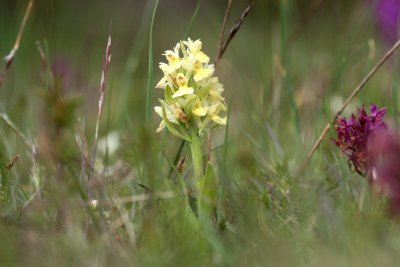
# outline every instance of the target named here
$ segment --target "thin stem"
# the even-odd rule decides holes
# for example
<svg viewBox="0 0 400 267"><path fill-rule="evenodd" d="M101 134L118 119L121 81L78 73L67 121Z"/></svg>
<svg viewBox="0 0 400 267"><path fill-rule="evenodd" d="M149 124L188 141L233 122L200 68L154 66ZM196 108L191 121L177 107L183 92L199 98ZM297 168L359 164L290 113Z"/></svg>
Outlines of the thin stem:
<svg viewBox="0 0 400 267"><path fill-rule="evenodd" d="M227 20L229 16L230 10L231 10L232 0L228 0L228 2L224 17L220 33L218 46L217 57L217 61L215 62L219 61L220 57L221 50L224 39L225 30L226 28Z"/></svg>
<svg viewBox="0 0 400 267"><path fill-rule="evenodd" d="M17 37L14 45L12 49L7 56L4 57L5 63L6 61L4 71L0 72L0 86L1 86L6 76L6 72L8 71L11 66L21 42L22 36L23 35L26 24L29 17L30 16L33 5L34 0L29 0L25 14L21 23Z"/></svg>
<svg viewBox="0 0 400 267"><path fill-rule="evenodd" d="M95 162L97 151L97 147L99 127L103 108L107 77L108 72L110 63L111 63L111 47L112 43L111 39L111 35L109 35L106 48L104 65L103 66L101 76L100 85L99 89L100 93L98 105L98 110L95 128L94 142L93 146L92 159L92 167L90 170L88 178L88 184L89 184L93 174L95 167ZM89 197L92 197L88 186L88 193Z"/></svg>
<svg viewBox="0 0 400 267"><path fill-rule="evenodd" d="M191 136L191 141L190 145L192 157L195 181L197 181L203 177L203 165L202 158L201 145L201 141L199 135L195 132L197 131L192 131Z"/></svg>
<svg viewBox="0 0 400 267"><path fill-rule="evenodd" d="M353 91L343 104L341 108L337 111L331 123L326 124L322 132L315 143L302 164L297 168L295 176L299 176L303 172L305 167L311 159L314 153L318 148L324 138L328 132L330 127L342 113L355 96L363 89L366 84L370 79L377 71L390 57L400 46L400 40L398 40L387 52L369 72Z"/></svg>
<svg viewBox="0 0 400 267"><path fill-rule="evenodd" d="M156 0L152 16L149 35L149 41L148 62L148 78L147 85L146 106L146 120L147 124L150 120L151 108L152 95L153 96L152 92L152 88L153 70L153 29L155 16L159 0Z"/></svg>
<svg viewBox="0 0 400 267"><path fill-rule="evenodd" d="M241 16L237 19L235 23L230 29L230 30L225 39L222 46L219 48L218 55L215 61L216 65L222 57L227 48L229 44L240 28L249 13L254 5L255 1L256 0L252 0L245 10L242 12Z"/></svg>
<svg viewBox="0 0 400 267"><path fill-rule="evenodd" d="M0 113L0 120L4 122L21 140L24 144L29 152L32 153L31 148L32 150L33 144L31 144L25 136L17 127L9 118L6 113Z"/></svg>
<svg viewBox="0 0 400 267"><path fill-rule="evenodd" d="M197 202L197 209L199 216L200 219L202 214L201 212L202 192L202 187L200 182L202 179L204 175L202 157L200 136L198 135L196 131L191 131L191 141L190 145L192 157L193 166L194 174L194 182L196 190Z"/></svg>
<svg viewBox="0 0 400 267"><path fill-rule="evenodd" d="M30 0L28 3L26 11L23 19L14 45L13 48L8 55L4 58L6 62L6 69L8 69L11 65L15 56L16 53L19 47L22 37L27 21L31 13L31 12L33 5L34 0Z"/></svg>

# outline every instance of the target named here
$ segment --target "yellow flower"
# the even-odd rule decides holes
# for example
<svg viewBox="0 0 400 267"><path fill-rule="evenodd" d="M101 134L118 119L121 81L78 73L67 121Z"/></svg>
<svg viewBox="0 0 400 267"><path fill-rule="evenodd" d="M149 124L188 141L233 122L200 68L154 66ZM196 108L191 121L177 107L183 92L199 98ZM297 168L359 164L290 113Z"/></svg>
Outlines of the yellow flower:
<svg viewBox="0 0 400 267"><path fill-rule="evenodd" d="M182 42L187 46L189 51L194 54L195 59L202 63L208 63L209 61L209 57L201 51L202 44L200 40L192 41L189 37L187 41Z"/></svg>
<svg viewBox="0 0 400 267"><path fill-rule="evenodd" d="M156 88L166 89L165 88L169 83L169 85L173 84L173 79L175 74L174 71L175 71L171 66L171 65L164 63L161 62L159 65L159 68L163 71L164 75L164 77L160 80L156 86Z"/></svg>
<svg viewBox="0 0 400 267"><path fill-rule="evenodd" d="M214 65L210 64L212 65L203 66L203 64L196 64L195 67L194 71L195 75L194 76L194 80L197 82L202 80L206 78L210 78L213 75L214 71Z"/></svg>
<svg viewBox="0 0 400 267"><path fill-rule="evenodd" d="M187 81L186 76L182 73L178 73L176 77L176 81L178 86L181 87L183 87L187 85Z"/></svg>
<svg viewBox="0 0 400 267"><path fill-rule="evenodd" d="M222 125L226 124L226 117L222 114L227 111L226 105L222 94L224 90L217 77L213 77L215 69L213 64L209 64L209 57L201 50L202 44L200 40L193 41L190 38L186 41L181 41L175 46L173 50L168 50L163 53L169 63L160 63L159 67L162 71L164 75L155 87L164 89L164 99L160 100L161 106L155 107L155 111L162 119L157 131L158 132L166 127L175 135L182 138L189 139L189 131L194 128L199 134L216 124Z"/></svg>
<svg viewBox="0 0 400 267"><path fill-rule="evenodd" d="M181 59L179 55L179 49L180 45L178 43L173 50L169 50L165 51L163 55L165 55L171 67L175 68L173 69L178 69L181 65Z"/></svg>
<svg viewBox="0 0 400 267"><path fill-rule="evenodd" d="M193 41L189 38L188 37L188 41L183 41L183 42L192 53L195 53L201 51L202 45L201 41L199 39L195 41Z"/></svg>
<svg viewBox="0 0 400 267"><path fill-rule="evenodd" d="M194 89L191 87L181 87L171 96L174 98L180 97L186 95L190 95L194 93Z"/></svg>
<svg viewBox="0 0 400 267"><path fill-rule="evenodd" d="M194 104L192 108L192 113L197 116L200 117L206 116L209 109L208 105L206 103L202 103L198 98L197 100Z"/></svg>

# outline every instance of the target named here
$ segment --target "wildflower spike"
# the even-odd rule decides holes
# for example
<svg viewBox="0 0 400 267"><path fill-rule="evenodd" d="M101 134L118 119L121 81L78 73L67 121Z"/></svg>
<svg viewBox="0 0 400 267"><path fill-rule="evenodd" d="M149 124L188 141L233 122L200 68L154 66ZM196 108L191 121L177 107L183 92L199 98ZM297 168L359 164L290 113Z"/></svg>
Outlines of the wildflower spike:
<svg viewBox="0 0 400 267"><path fill-rule="evenodd" d="M166 127L174 134L181 138L183 133L189 134L191 130L195 130L199 135L206 130L216 125L222 125L226 124L226 118L223 114L227 109L225 101L222 96L223 86L219 81L217 77L213 77L214 71L214 65L209 63L210 59L205 53L201 51L202 43L199 39L194 41L189 38L187 41L181 41L171 50L167 50L162 54L166 57L167 63L160 63L159 66L164 75L155 87L164 89L164 99L159 101L161 105L154 108L155 112L163 119L157 129L158 133ZM162 109L166 110L163 117Z"/></svg>
<svg viewBox="0 0 400 267"><path fill-rule="evenodd" d="M369 153L368 153L370 141L369 140L372 134L382 130L387 130L387 126L383 119L386 109L384 108L379 108L373 103L370 108L370 114L368 115L364 107L359 108L356 115L352 114L350 118L346 119L339 116L334 127L337 133L337 136L334 142L339 148L348 158L358 173L364 176L369 172Z"/></svg>

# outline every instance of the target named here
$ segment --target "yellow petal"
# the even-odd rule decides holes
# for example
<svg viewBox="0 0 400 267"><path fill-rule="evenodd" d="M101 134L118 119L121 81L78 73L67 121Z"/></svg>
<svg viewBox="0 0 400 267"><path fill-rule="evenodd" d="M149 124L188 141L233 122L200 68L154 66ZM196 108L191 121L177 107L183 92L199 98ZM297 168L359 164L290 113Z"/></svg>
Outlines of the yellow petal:
<svg viewBox="0 0 400 267"><path fill-rule="evenodd" d="M213 115L212 117L211 115L211 119L215 122L221 125L226 125L226 117L222 118L221 117L217 115Z"/></svg>
<svg viewBox="0 0 400 267"><path fill-rule="evenodd" d="M177 55L179 55L180 42L179 44L179 42L175 45L174 49L174 53Z"/></svg>
<svg viewBox="0 0 400 267"><path fill-rule="evenodd" d="M157 84L155 88L165 89L167 84L167 78L165 77L163 77Z"/></svg>
<svg viewBox="0 0 400 267"><path fill-rule="evenodd" d="M162 107L160 106L156 106L155 105L154 110L156 113L157 114L162 118L163 117L162 114Z"/></svg>
<svg viewBox="0 0 400 267"><path fill-rule="evenodd" d="M182 67L188 71L193 71L191 70L195 69L196 58L192 55L190 55L186 57L182 60Z"/></svg>
<svg viewBox="0 0 400 267"><path fill-rule="evenodd" d="M197 82L209 77L213 74L214 70L213 68L202 68L196 71L195 70L194 80Z"/></svg>
<svg viewBox="0 0 400 267"><path fill-rule="evenodd" d="M165 128L165 124L163 120L162 120L158 127L156 131L156 133L160 132Z"/></svg>
<svg viewBox="0 0 400 267"><path fill-rule="evenodd" d="M169 65L165 63L161 62L159 64L159 68L163 71L164 75L168 74L170 69Z"/></svg>
<svg viewBox="0 0 400 267"><path fill-rule="evenodd" d="M198 116L201 117L206 115L208 111L209 108L206 106L202 106L202 105L200 101L198 101L193 105L192 112L193 114Z"/></svg>
<svg viewBox="0 0 400 267"><path fill-rule="evenodd" d="M178 58L177 60L170 62L170 64L171 72L172 72L178 69L182 66L182 60Z"/></svg>
<svg viewBox="0 0 400 267"><path fill-rule="evenodd" d="M212 98L216 99L220 99L222 97L220 93L215 90L211 89L209 92L209 94ZM157 88L159 88L158 86Z"/></svg>
<svg viewBox="0 0 400 267"><path fill-rule="evenodd" d="M167 50L163 55L165 56L168 61L169 62L173 62L179 59L179 55L175 54L175 52L171 50Z"/></svg>
<svg viewBox="0 0 400 267"><path fill-rule="evenodd" d="M206 54L201 51L198 51L196 54L196 59L203 63L208 63L210 59L209 58Z"/></svg>
<svg viewBox="0 0 400 267"><path fill-rule="evenodd" d="M189 38L188 37L188 41L184 41L183 43L187 46L190 51L194 53L201 50L202 44L202 43L199 39L195 41L193 41Z"/></svg>
<svg viewBox="0 0 400 267"><path fill-rule="evenodd" d="M218 113L220 107L220 103L218 102L213 104L212 104L209 109L208 111L211 115L212 114Z"/></svg>
<svg viewBox="0 0 400 267"><path fill-rule="evenodd" d="M172 96L174 98L175 98L185 95L189 95L194 93L194 89L191 87L182 87L178 89L179 90L175 92Z"/></svg>

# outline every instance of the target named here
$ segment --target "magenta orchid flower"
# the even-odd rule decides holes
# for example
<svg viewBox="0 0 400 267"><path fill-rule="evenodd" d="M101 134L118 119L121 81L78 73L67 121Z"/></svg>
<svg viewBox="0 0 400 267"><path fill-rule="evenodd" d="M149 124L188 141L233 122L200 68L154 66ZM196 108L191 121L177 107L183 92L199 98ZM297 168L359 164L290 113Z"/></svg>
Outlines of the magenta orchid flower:
<svg viewBox="0 0 400 267"><path fill-rule="evenodd" d="M348 119L341 117L338 118L334 127L337 133L337 136L334 142L339 148L343 154L344 154L348 157L349 161L358 173L364 176L369 172L369 161L370 161L368 152L369 146L369 137L375 132L387 129L387 124L382 120L387 108L379 108L373 103L370 108L370 114L368 115L363 106L357 110L357 114L352 114L350 118Z"/></svg>

